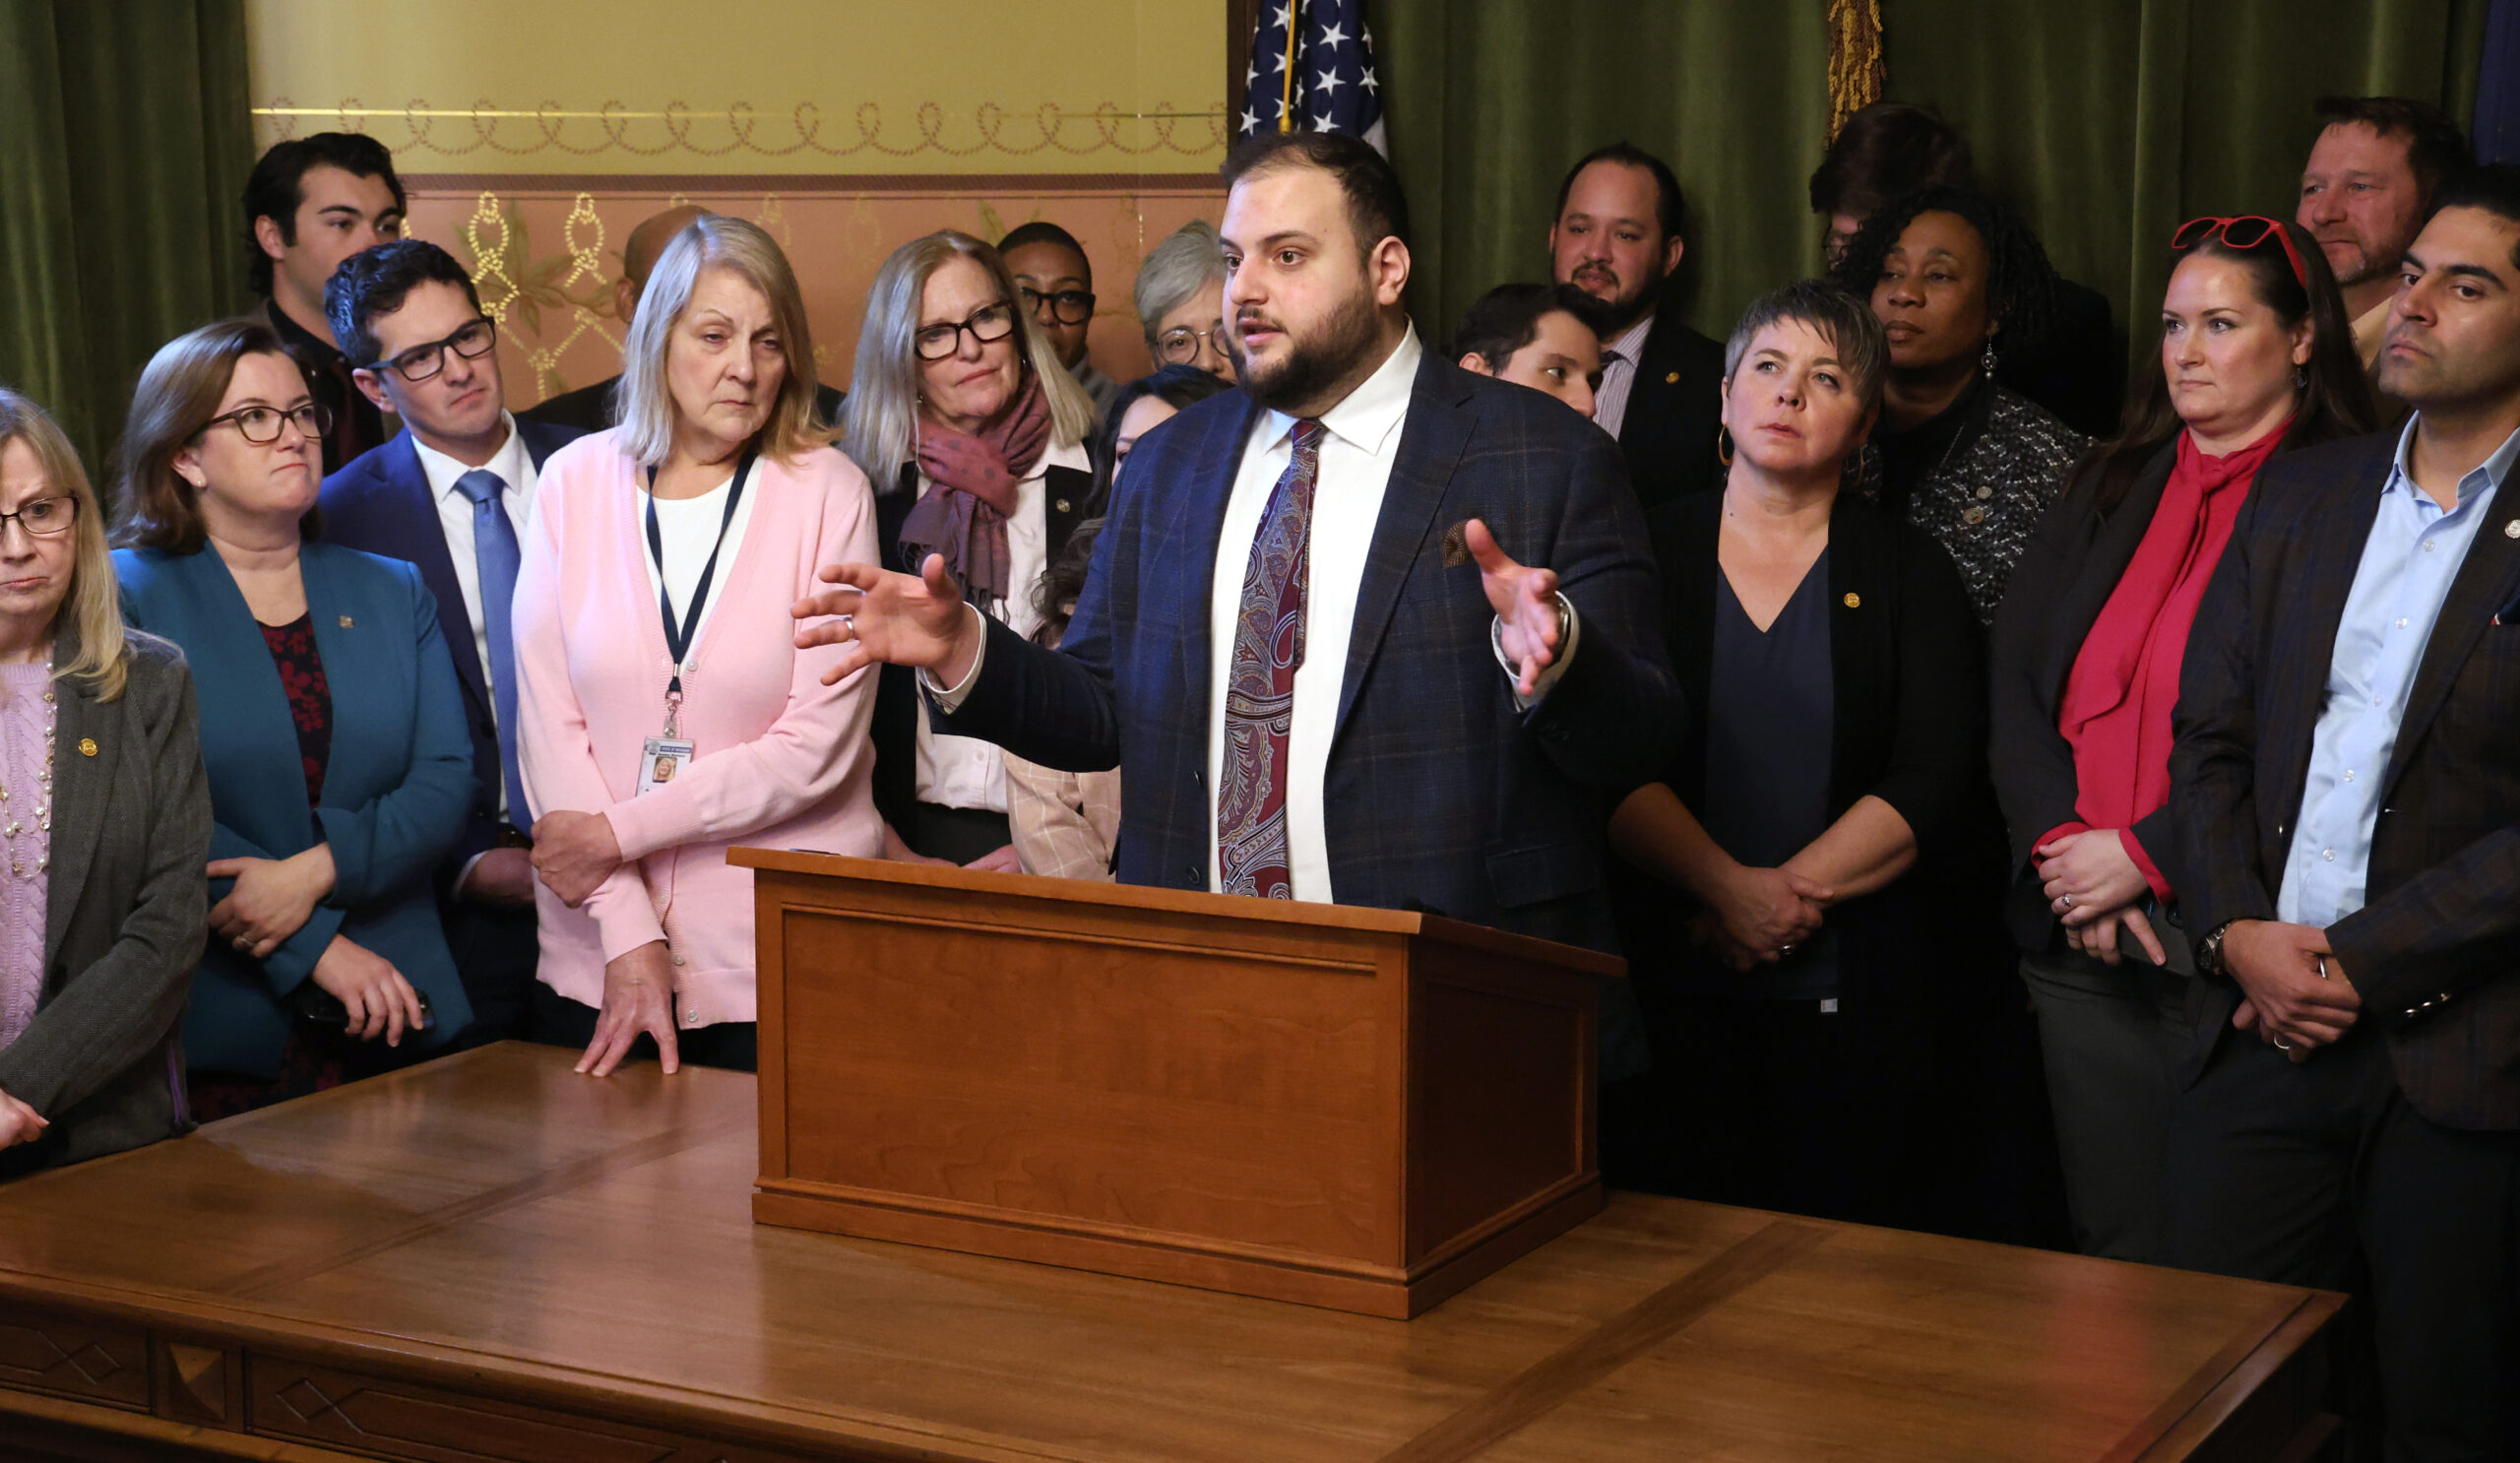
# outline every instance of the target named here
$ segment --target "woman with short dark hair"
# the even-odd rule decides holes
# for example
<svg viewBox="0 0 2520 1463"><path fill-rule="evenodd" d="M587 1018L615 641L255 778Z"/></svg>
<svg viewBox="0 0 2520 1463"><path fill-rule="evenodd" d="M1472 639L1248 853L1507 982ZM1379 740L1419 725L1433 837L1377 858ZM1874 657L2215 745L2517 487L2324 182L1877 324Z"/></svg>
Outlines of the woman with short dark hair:
<svg viewBox="0 0 2520 1463"><path fill-rule="evenodd" d="M1993 775L2012 835L2011 925L2035 1005L2078 1246L2089 1253L2149 1262L2160 1258L2160 1177L2177 1066L2190 1038L2183 1003L2194 969L2185 934L2165 914L2175 902L2168 792L2172 724L2185 643L2202 596L2259 470L2273 455L2370 430L2376 412L2337 284L2316 242L2297 225L2262 218L2193 220L2174 235L2157 349L2146 352L2120 433L2090 456L2061 499L2038 520L1995 621L1992 649Z"/></svg>

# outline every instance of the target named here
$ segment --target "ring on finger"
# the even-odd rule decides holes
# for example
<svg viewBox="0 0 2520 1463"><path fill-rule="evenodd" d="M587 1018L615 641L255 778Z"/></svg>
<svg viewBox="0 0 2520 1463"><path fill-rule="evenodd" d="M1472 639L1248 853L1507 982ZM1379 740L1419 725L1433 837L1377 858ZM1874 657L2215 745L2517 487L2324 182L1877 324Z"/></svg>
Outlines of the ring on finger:
<svg viewBox="0 0 2520 1463"><path fill-rule="evenodd" d="M2074 898L2069 894L2059 897L2058 904L2060 911L2069 912L2074 906Z"/></svg>

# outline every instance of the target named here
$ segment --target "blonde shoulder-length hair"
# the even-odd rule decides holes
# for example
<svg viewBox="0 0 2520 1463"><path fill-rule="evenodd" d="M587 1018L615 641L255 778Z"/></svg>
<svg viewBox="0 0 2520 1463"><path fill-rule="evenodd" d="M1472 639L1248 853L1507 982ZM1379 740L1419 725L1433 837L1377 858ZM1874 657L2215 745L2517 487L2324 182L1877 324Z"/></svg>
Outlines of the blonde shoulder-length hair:
<svg viewBox="0 0 2520 1463"><path fill-rule="evenodd" d="M0 451L10 442L24 442L34 454L48 487L75 498L73 581L60 610L76 633L78 653L69 664L54 667L54 678L85 677L100 702L118 699L126 685L129 658L117 579L107 543L104 517L89 478L71 443L43 408L18 392L0 386Z"/></svg>
<svg viewBox="0 0 2520 1463"><path fill-rule="evenodd" d="M785 377L757 442L763 455L792 461L832 441L832 427L818 419L817 383L809 325L792 267L776 241L755 223L722 215L703 215L685 225L666 247L647 281L625 341L618 406L620 450L641 466L661 465L670 451L677 413L664 367L670 342L704 272L723 268L747 282L766 298L785 360Z"/></svg>
<svg viewBox="0 0 2520 1463"><path fill-rule="evenodd" d="M900 489L904 467L915 458L920 365L913 340L919 327L924 286L937 270L957 256L978 263L1014 315L1016 353L1031 374L1041 381L1052 417L1052 443L1061 448L1074 447L1092 430L1093 401L1059 361L1046 337L1035 329L1000 254L984 240L949 228L902 244L880 267L869 289L866 313L858 340L850 394L842 411L841 445L869 478L878 494Z"/></svg>

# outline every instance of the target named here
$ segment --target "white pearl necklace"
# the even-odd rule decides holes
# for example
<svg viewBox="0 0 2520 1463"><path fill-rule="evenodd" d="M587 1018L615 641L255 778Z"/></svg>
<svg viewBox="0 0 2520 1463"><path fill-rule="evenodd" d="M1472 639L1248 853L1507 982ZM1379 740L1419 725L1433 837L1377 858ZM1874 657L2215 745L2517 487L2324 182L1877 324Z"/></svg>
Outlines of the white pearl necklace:
<svg viewBox="0 0 2520 1463"><path fill-rule="evenodd" d="M36 830L48 836L50 829L52 779L58 710L55 692L50 688L52 667L48 661L43 668L45 688L40 697L45 706L42 768L36 775L37 789L32 816ZM12 803L11 794L5 783L0 783L0 843L5 843L10 874L21 879L31 879L49 870L49 847L36 857L31 873L16 841L25 826Z"/></svg>

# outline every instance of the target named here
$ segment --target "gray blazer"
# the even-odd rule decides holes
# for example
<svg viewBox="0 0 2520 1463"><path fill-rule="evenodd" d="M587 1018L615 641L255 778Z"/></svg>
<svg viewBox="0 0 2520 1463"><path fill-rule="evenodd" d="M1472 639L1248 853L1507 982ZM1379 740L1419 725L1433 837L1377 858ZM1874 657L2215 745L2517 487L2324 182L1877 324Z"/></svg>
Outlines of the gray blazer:
<svg viewBox="0 0 2520 1463"><path fill-rule="evenodd" d="M0 1090L31 1105L51 1122L42 1140L0 1152L0 1177L91 1158L170 1137L180 1128L176 1085L182 1076L174 1035L207 935L207 860L212 829L211 797L199 748L194 688L181 652L167 640L132 631L127 689L113 702L99 702L84 678L59 681L50 865L41 1001L30 1027L0 1054ZM78 655L76 631L65 623L56 638L56 665Z"/></svg>

